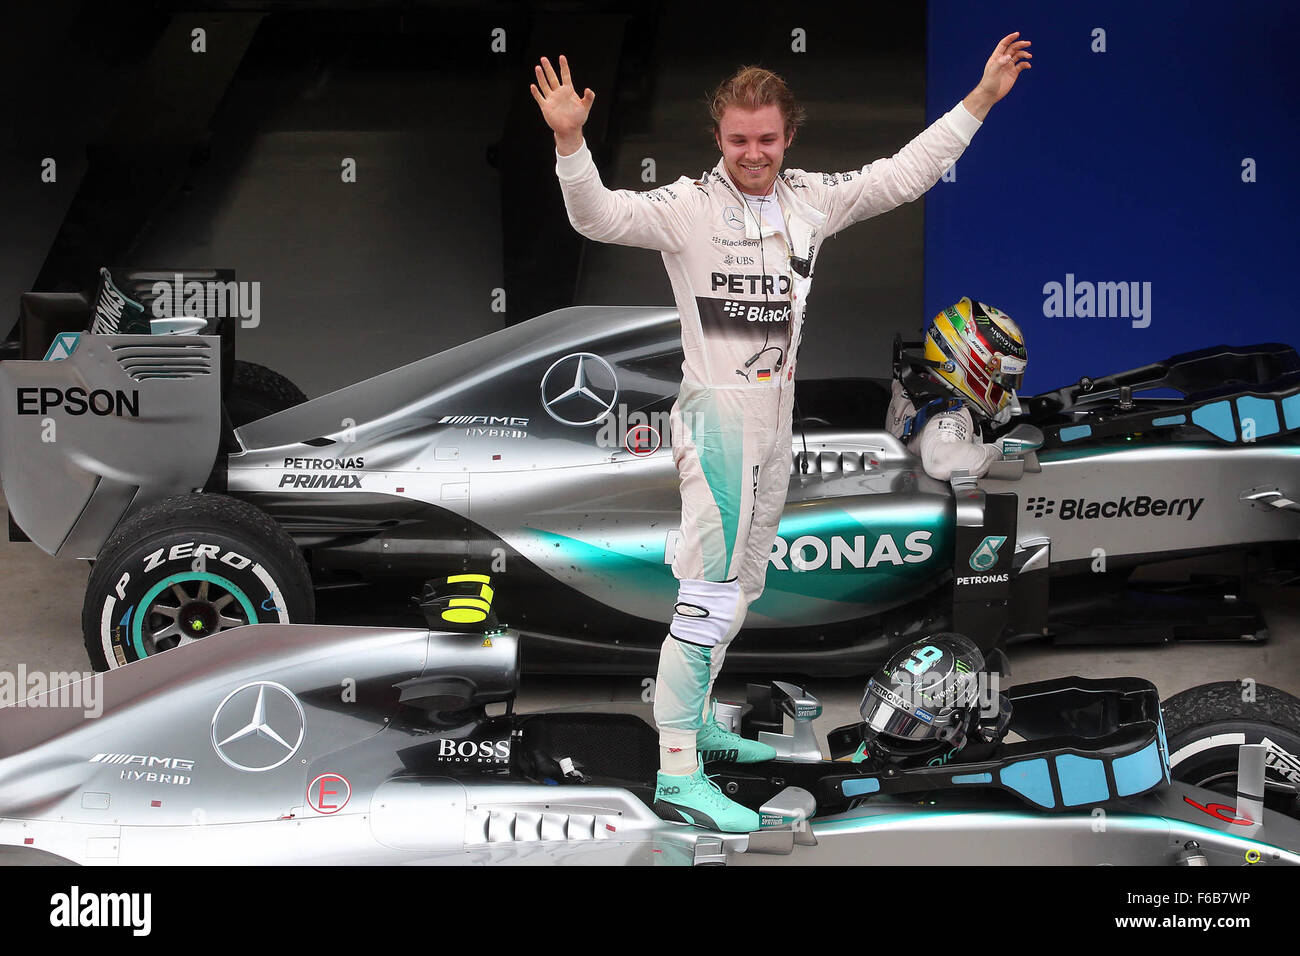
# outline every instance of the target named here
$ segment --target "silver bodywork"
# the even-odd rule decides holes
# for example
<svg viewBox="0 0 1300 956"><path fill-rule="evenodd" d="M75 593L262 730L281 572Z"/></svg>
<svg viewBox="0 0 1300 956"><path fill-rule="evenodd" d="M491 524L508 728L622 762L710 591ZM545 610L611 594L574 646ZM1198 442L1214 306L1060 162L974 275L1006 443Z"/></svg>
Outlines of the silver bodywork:
<svg viewBox="0 0 1300 956"><path fill-rule="evenodd" d="M549 313L243 426L230 435L236 450L219 453L215 338L86 336L72 356L59 362L6 362L0 365L0 473L14 517L39 546L61 555L93 559L121 519L160 497L204 487L248 500L275 518L308 554L316 581L415 583L463 570L490 571L507 581L500 616L532 640L563 650L565 667L576 670L616 649L637 648L642 669L661 641L678 585L670 572L681 507L666 421L681 378L681 343L673 309L581 306ZM734 660L767 668L798 655L808 673L873 668L914 633L936 628L971 555L955 553L960 529L980 527L982 510L923 472L919 460L883 429L878 421L807 423L794 434L786 510L769 564L765 592L751 608ZM1300 534L1300 509L1292 504L1299 446L1292 432L1255 442L1167 441L1128 435L1115 442L1051 448L999 464L967 490L1016 497L1012 579L1089 572L1101 556L1109 570L1205 552L1295 541ZM80 381L139 389L141 414L80 420L52 411L61 440L41 442L36 417L15 414L17 389ZM146 344L160 356L192 353L208 364L164 377L132 378L119 357ZM865 379L833 383L845 400L879 385ZM1018 622L1020 633L1043 633L1045 620Z"/></svg>
<svg viewBox="0 0 1300 956"><path fill-rule="evenodd" d="M1224 821L1189 807L1185 797L1210 805L1221 796L1179 784L1101 808L1050 816L973 793L934 796L923 804L871 798L852 810L750 835L722 835L662 821L631 790L606 786L550 786L520 778L500 739L476 737L465 726L411 724L402 703L470 688L478 700L505 702L512 698L517 677L517 635L509 631L481 634L400 629L259 625L233 631L222 644L201 642L101 675L103 714L92 719L47 697L0 709L0 844L87 864L379 863L462 864L639 864L744 863L841 864L1173 864L1194 840L1210 864L1300 863L1300 822L1270 812L1245 836ZM776 813L807 805L807 793L786 791L771 801Z"/></svg>
<svg viewBox="0 0 1300 956"><path fill-rule="evenodd" d="M93 559L125 513L171 494L204 486L218 448L220 417L219 339L206 336L102 336L83 334L71 357L51 362L5 361L0 368L0 472L10 513L31 539L50 554ZM80 397L101 396L96 403Z"/></svg>

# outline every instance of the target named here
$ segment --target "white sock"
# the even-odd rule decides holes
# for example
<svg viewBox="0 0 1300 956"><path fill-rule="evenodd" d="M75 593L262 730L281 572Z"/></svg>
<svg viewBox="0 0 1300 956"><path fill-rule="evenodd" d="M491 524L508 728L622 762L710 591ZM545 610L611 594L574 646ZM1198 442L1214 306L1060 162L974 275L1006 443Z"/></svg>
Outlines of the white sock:
<svg viewBox="0 0 1300 956"><path fill-rule="evenodd" d="M693 774L698 766L697 751L693 748L689 749L669 748L660 746L660 768L663 773L676 776L683 776Z"/></svg>

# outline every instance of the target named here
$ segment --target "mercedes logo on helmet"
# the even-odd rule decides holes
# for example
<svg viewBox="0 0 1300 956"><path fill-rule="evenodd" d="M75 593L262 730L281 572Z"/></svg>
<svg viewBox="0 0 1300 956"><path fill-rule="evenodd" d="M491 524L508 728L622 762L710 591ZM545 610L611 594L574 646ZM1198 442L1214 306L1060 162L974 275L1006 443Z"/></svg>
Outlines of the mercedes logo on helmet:
<svg viewBox="0 0 1300 956"><path fill-rule="evenodd" d="M234 769L249 772L265 772L280 766L296 754L302 743L305 732L305 714L297 697L283 685L269 681L256 681L241 686L226 696L216 709L212 718L211 739L214 750L221 760Z"/></svg>
<svg viewBox="0 0 1300 956"><path fill-rule="evenodd" d="M541 380L541 403L550 417L563 424L573 426L587 426L601 421L612 409L617 399L618 391L617 379L613 367L600 356L587 352L568 354L551 365Z"/></svg>

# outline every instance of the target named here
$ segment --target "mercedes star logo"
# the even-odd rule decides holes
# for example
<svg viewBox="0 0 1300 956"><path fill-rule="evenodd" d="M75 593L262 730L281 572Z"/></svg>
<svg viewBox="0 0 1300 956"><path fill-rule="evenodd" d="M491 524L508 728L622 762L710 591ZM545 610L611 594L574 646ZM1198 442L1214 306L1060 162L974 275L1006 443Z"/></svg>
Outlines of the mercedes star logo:
<svg viewBox="0 0 1300 956"><path fill-rule="evenodd" d="M726 206L723 211L723 220L725 224L734 229L739 230L745 230L745 224L742 210L736 206Z"/></svg>
<svg viewBox="0 0 1300 956"><path fill-rule="evenodd" d="M618 394L617 378L611 365L601 357L589 352L569 354L556 361L543 376L541 383L541 402L546 412L559 423L574 426L587 426L601 421L614 405Z"/></svg>
<svg viewBox="0 0 1300 956"><path fill-rule="evenodd" d="M264 772L282 765L297 753L305 735L305 715L300 702L292 692L281 684L269 681L256 681L239 687L224 698L213 714L211 737L213 749L223 762L235 769L248 772Z"/></svg>

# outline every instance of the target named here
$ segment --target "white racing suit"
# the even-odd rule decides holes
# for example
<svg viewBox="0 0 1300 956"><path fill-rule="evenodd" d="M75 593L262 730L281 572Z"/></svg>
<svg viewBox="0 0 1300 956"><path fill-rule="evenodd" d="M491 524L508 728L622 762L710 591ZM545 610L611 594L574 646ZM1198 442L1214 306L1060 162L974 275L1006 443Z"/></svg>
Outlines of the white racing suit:
<svg viewBox="0 0 1300 956"><path fill-rule="evenodd" d="M726 173L724 161L695 181L687 177L650 191L608 190L603 186L585 143L571 156L557 156L556 169L571 225L589 239L661 251L681 320L683 379L672 415L672 445L681 483L682 523L672 569L679 582L679 599L662 653L654 707L663 748L693 750L702 710L730 639L739 631L750 602L759 597L792 472L791 424L797 351L817 253L824 239L845 227L921 197L959 157L981 124L959 104L892 157L838 175L787 168L775 180L774 195L786 223L786 234L756 217ZM707 683L698 677L707 659Z"/></svg>
<svg viewBox="0 0 1300 956"><path fill-rule="evenodd" d="M913 426L906 442L908 450L920 456L925 473L938 480L947 481L955 471L963 470L974 476L985 476L991 463L1003 457L997 444L984 444L971 414L963 403L956 408L938 411L927 416L919 428ZM908 422L917 416L918 408L908 397L897 378L892 383L892 398L887 412L886 429L901 440L908 429Z"/></svg>

